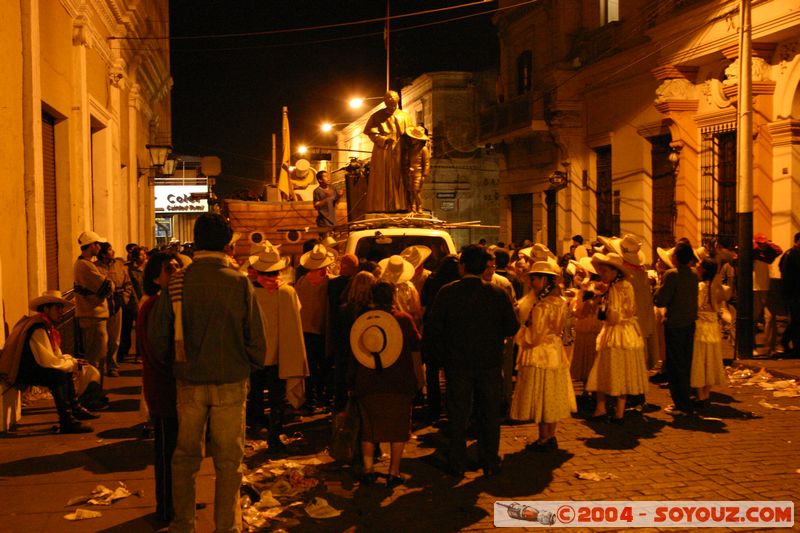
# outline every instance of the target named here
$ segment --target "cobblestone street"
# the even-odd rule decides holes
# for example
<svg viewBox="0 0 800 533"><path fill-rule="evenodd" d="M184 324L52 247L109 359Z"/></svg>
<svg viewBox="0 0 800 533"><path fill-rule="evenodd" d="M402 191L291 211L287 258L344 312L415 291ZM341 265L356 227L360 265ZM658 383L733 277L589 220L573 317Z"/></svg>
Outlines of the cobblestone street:
<svg viewBox="0 0 800 533"><path fill-rule="evenodd" d="M493 529L492 507L495 500L795 500L800 492L799 412L764 407L759 401L780 407L800 405L798 397L774 398L774 392L755 384L728 386L712 394L713 405L702 419L675 419L661 410L669 402L666 390L652 384L647 401L654 406L643 413L629 412L624 427L573 418L558 427L559 452L539 454L524 450L528 438L536 436L531 425L503 425L501 451L505 458L501 475L486 479L478 472L469 472L459 484L439 469L440 447L446 442L438 430L429 427L416 431L401 468L408 477L407 484L389 491L380 480L374 487L360 487L349 472L331 463L324 450L331 431L327 417L303 418L288 429L305 437L290 445L292 462L319 464L306 470L306 476L320 480L317 487L289 499L279 498L284 507L292 501L307 502L315 496L323 497L343 514L335 518L314 520L308 517L300 504L289 508L265 526L265 530L281 528L291 531L379 531L439 531ZM18 430L2 439L3 462L0 466L0 519L8 531L149 531L162 527L151 515L154 508L151 441L142 440L138 408L138 368L130 364L121 378L108 380L113 404L95 424L95 435L52 435L49 429L55 419L50 400L41 400L28 407ZM89 493L100 483L112 489L121 481L132 491L143 491L106 507L81 506L102 511L102 517L82 522L68 522L62 517L75 508L64 506L70 498ZM198 479L198 497L200 502L213 502L213 465L206 459ZM250 444L249 472L276 465L286 467L286 460L270 464L257 442ZM198 531L213 530L213 504L198 512ZM578 472L608 474L609 479L598 481L578 479ZM387 460L377 468L386 471Z"/></svg>

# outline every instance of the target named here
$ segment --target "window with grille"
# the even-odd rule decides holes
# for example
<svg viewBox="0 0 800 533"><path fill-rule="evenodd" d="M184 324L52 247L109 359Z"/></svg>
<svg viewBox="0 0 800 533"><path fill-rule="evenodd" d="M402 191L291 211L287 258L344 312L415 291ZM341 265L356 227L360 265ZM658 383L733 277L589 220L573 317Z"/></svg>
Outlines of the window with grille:
<svg viewBox="0 0 800 533"><path fill-rule="evenodd" d="M737 138L734 122L704 128L701 132L701 232L703 244L707 247L720 237L736 238L736 160Z"/></svg>
<svg viewBox="0 0 800 533"><path fill-rule="evenodd" d="M601 236L610 236L619 234L619 212L617 209L615 217L612 175L611 160L612 153L611 146L603 146L596 149L596 167L597 183L596 194L597 234Z"/></svg>

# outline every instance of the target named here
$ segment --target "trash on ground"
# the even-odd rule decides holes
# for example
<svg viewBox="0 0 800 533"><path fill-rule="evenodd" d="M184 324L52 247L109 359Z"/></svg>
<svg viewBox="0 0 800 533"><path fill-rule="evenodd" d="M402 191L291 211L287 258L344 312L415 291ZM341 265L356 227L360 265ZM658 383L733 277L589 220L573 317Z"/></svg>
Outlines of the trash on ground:
<svg viewBox="0 0 800 533"><path fill-rule="evenodd" d="M800 388L789 388L782 390L777 390L773 392L773 397L800 397Z"/></svg>
<svg viewBox="0 0 800 533"><path fill-rule="evenodd" d="M279 501L273 496L271 490L265 490L260 493L260 497L257 503L256 507L259 509L273 508L281 505Z"/></svg>
<svg viewBox="0 0 800 533"><path fill-rule="evenodd" d="M762 382L758 383L759 386L767 390L778 390L790 388L795 386L795 380L778 380L780 381L766 382Z"/></svg>
<svg viewBox="0 0 800 533"><path fill-rule="evenodd" d="M120 482L116 489L112 490L102 485L98 485L90 494L71 498L65 506L71 506L86 503L93 505L108 506L116 501L127 497L133 494L141 497L141 491L137 491L133 493L129 491L124 483Z"/></svg>
<svg viewBox="0 0 800 533"><path fill-rule="evenodd" d="M785 406L781 406L774 404L772 404L764 400L759 400L759 405L771 409L783 411L800 411L800 406L793 405Z"/></svg>
<svg viewBox="0 0 800 533"><path fill-rule="evenodd" d="M311 517L316 519L327 518L331 518L339 516L342 512L334 508L323 498L319 497L315 497L314 500L305 507L306 513Z"/></svg>
<svg viewBox="0 0 800 533"><path fill-rule="evenodd" d="M597 481L616 479L619 477L611 473L605 472L593 472L577 472L575 476L579 479Z"/></svg>
<svg viewBox="0 0 800 533"><path fill-rule="evenodd" d="M74 512L64 515L64 518L71 521L81 520L95 518L102 516L102 512L84 509L77 508Z"/></svg>
<svg viewBox="0 0 800 533"><path fill-rule="evenodd" d="M293 443L304 439L305 438L302 432L297 431L292 434L292 436L284 435L286 434L281 434L279 438L282 444L287 445L287 446Z"/></svg>

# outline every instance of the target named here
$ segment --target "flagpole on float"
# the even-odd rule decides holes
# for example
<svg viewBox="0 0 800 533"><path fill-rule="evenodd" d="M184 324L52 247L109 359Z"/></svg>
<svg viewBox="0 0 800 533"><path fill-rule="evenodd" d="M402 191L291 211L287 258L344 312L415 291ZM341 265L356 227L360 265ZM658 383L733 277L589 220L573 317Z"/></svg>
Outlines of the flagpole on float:
<svg viewBox="0 0 800 533"><path fill-rule="evenodd" d="M386 19L384 33L384 39L386 55L386 91L388 92L390 89L390 1L388 0L386 2Z"/></svg>

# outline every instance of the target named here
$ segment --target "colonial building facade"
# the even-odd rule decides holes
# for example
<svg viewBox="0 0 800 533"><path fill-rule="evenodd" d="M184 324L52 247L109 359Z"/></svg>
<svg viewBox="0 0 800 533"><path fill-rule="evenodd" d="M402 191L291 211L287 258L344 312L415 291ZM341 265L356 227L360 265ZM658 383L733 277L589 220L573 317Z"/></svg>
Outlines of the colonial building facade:
<svg viewBox="0 0 800 533"><path fill-rule="evenodd" d="M5 324L11 325L27 311L27 301L47 289L71 290L73 283L72 265L79 253L77 238L82 231L93 230L109 239L121 255L127 242L154 243L153 189L147 143L169 143L171 138L168 3L160 0L25 0L0 3L0 17L3 21L0 43L3 82L0 86L0 188L4 224L0 225L0 291Z"/></svg>
<svg viewBox="0 0 800 533"><path fill-rule="evenodd" d="M412 124L426 127L431 139L431 174L423 186L423 207L442 219L454 222L479 220L484 225L498 225L498 216L496 206L499 199L499 155L485 148L478 138L478 110L491 100L493 74L448 71L425 73L400 91L402 109L410 116ZM339 169L347 165L349 157L369 159L373 144L363 132L367 121L374 112L384 106L380 103L337 133L337 150L333 168ZM497 241L498 231L491 228L475 228L455 231L453 236L458 246L484 238L491 242ZM359 199L366 189L364 184L349 183L349 208L357 213Z"/></svg>
<svg viewBox="0 0 800 533"><path fill-rule="evenodd" d="M737 126L739 1L685 0L676 2L548 0L498 12L495 18L501 45L500 72L496 89L496 103L481 110L481 139L503 154L500 177L502 239L517 241L534 236L563 254L574 233L590 239L600 235L633 233L643 238L649 260L656 246L672 246L676 237L687 237L697 244L736 234L736 150ZM753 29L754 161L754 232L763 232L785 247L800 226L800 12L792 0L768 0L754 3L752 10ZM503 9L518 1L499 1Z"/></svg>

